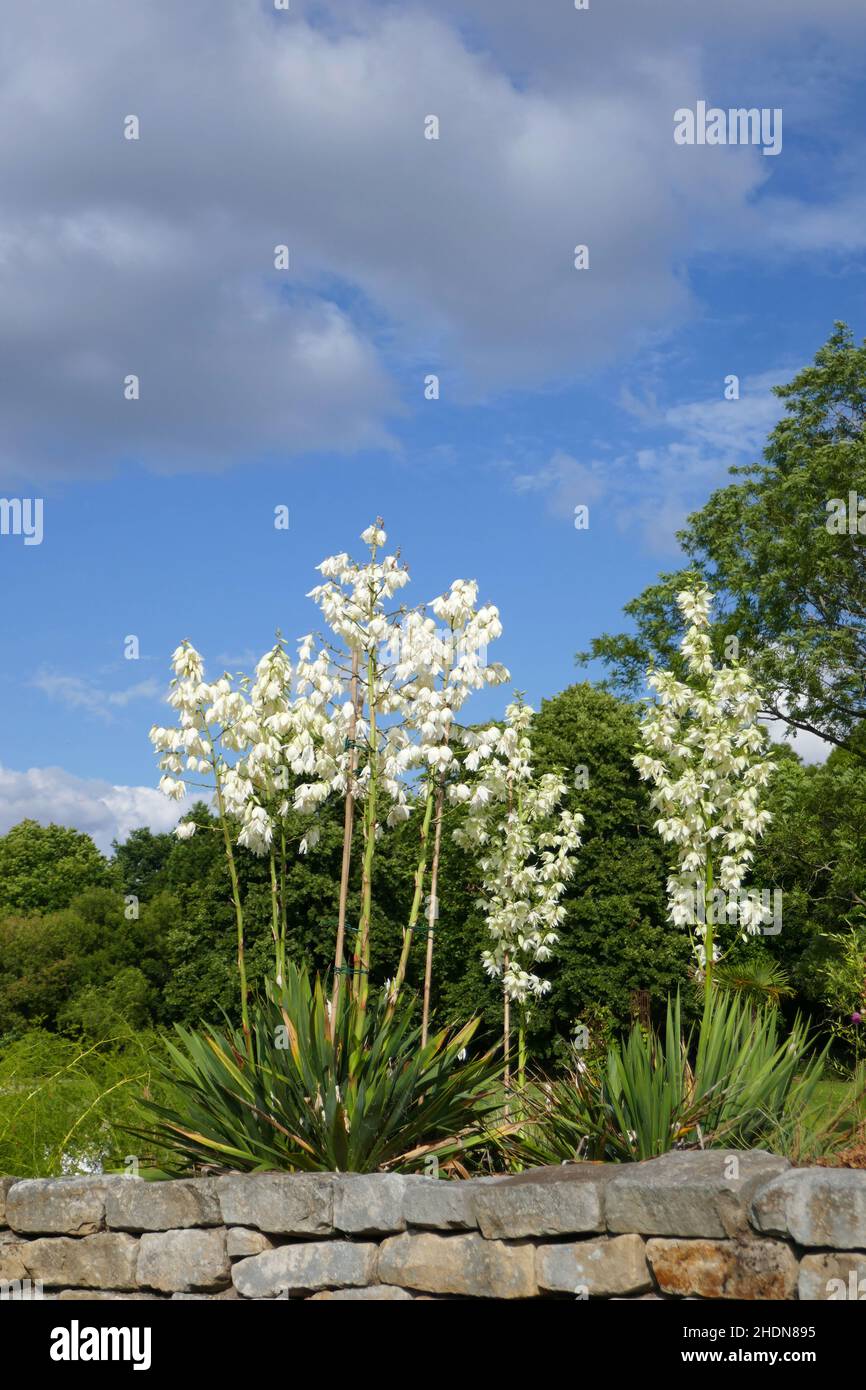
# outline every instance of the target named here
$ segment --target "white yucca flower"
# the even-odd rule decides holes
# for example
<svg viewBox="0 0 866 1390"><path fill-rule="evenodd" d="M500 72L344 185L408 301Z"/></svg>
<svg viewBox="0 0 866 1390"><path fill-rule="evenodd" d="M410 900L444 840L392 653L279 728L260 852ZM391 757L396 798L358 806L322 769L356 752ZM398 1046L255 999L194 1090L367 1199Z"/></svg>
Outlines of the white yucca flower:
<svg viewBox="0 0 866 1390"><path fill-rule="evenodd" d="M651 805L660 813L654 826L664 841L676 847L676 860L668 880L669 920L690 930L700 971L706 970L706 921L714 922L708 898L711 884L728 894L738 894L752 861L754 845L771 819L769 811L758 809L758 793L770 776L773 761L763 756L768 736L756 719L762 702L747 668L740 664L714 667L709 629L712 595L705 585L679 593L677 603L688 626L680 647L688 669L688 680L680 681L669 671L651 671L647 678L658 699L648 707L641 722L641 749L632 760L641 778L652 784ZM737 915L739 930L745 936L761 929L756 908L744 905ZM713 959L719 959L719 942L713 937ZM696 915L693 905L697 900L708 908Z"/></svg>
<svg viewBox="0 0 866 1390"><path fill-rule="evenodd" d="M479 899L492 945L482 953L482 966L488 974L501 980L506 997L521 1005L547 992L551 986L531 968L550 959L558 938L555 929L565 917L560 899L574 871L574 854L579 846L583 816L558 808L567 791L565 781L553 773L537 778L532 770L529 732L533 711L519 700L507 708L505 728L466 733L465 742L471 750L464 760L477 774L471 783L459 783L453 790L452 801L469 806L466 822L456 830L453 838L466 847L481 849L482 894Z"/></svg>

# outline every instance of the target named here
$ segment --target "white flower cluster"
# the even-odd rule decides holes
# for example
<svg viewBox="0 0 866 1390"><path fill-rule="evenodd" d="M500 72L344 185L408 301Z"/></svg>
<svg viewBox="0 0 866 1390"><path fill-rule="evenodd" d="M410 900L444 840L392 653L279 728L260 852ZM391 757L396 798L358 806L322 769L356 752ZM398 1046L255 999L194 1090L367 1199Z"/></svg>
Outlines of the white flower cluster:
<svg viewBox="0 0 866 1390"><path fill-rule="evenodd" d="M347 791L350 746L354 726L354 744L365 752L359 774L352 781L352 795L363 798L375 771L378 793L384 793L389 805L386 820L392 826L410 815L406 775L423 766L435 773L447 772L453 757L450 743L455 716L472 690L510 679L504 667L486 662L485 646L502 633L498 610L491 605L477 609L477 583L455 579L448 592L424 607L389 611L388 604L408 581L408 571L394 554L377 559L377 551L387 540L380 521L361 535L371 552L370 561L359 567L345 553L331 558L318 567L327 580L310 593L348 654L357 653L360 698L356 709L351 699L345 651L334 656L341 680L339 697L332 695L328 728L319 734L331 777L306 789L314 801L336 787Z"/></svg>
<svg viewBox="0 0 866 1390"><path fill-rule="evenodd" d="M557 929L566 916L561 899L575 870L574 854L580 845L583 816L558 808L567 790L564 780L551 772L536 779L531 762L530 726L533 710L519 701L508 706L504 728L493 727L464 735L464 768L475 776L450 788L451 801L468 806L466 822L454 832L458 844L479 849L484 892L478 901L492 939L491 947L482 954L482 962L489 975L502 979L505 996L520 1004L549 991L550 983L537 975L531 967L549 959L558 939Z"/></svg>
<svg viewBox="0 0 866 1390"><path fill-rule="evenodd" d="M188 782L215 790L219 809L242 820L238 840L259 855L266 852L273 840L273 815L287 811L288 770L297 751L296 726L300 715L291 698L292 668L281 641L259 661L254 682L244 677L235 682L227 672L213 683L205 682L202 656L185 640L171 656L175 674L167 700L179 714L177 728L152 727L150 737L161 758L161 791L180 800L186 795ZM187 839L195 832L195 822L187 821L176 827L178 838ZM204 784L194 774L206 777Z"/></svg>
<svg viewBox="0 0 866 1390"><path fill-rule="evenodd" d="M178 715L178 728L153 727L150 737L161 757L161 791L182 800L191 774L202 774L216 793L218 808L241 821L238 842L261 856L270 850L277 826L291 808L312 820L299 846L303 853L317 841L316 812L333 793L363 799L375 774L378 795L387 801L386 823L392 826L409 817L411 790L407 777L417 767L438 775L448 770L454 758L451 743L455 717L471 691L510 679L505 668L486 662L486 646L502 633L498 610L490 605L477 608L477 583L458 579L426 608L390 611L390 605L410 577L397 555L377 556L387 537L379 520L361 535L370 552L369 561L358 565L345 552L325 559L318 567L324 581L308 594L318 605L336 641L321 642L312 633L300 639L294 672L282 639L258 662L254 680L224 676L212 684L205 682L202 656L186 641L171 657L175 675L168 698ZM187 821L176 828L181 839L194 834L195 823ZM353 701L353 655L356 659Z"/></svg>
<svg viewBox="0 0 866 1390"><path fill-rule="evenodd" d="M692 929L700 968L705 968L707 927L713 922L712 902L715 889L742 903L737 916L742 935L755 934L772 915L756 895L739 894L753 857L753 847L772 817L760 807L760 796L772 770L772 761L763 757L767 735L756 719L761 702L747 667L739 665L714 666L708 626L712 597L705 585L678 594L677 603L688 625L680 648L688 666L688 681L680 682L670 671L650 672L647 680L659 697L641 719L642 752L632 759L641 777L655 785L650 800L660 815L654 825L664 840L676 847L676 867L667 880L670 921ZM713 938L713 960L719 957L719 942ZM706 905L706 911L695 912L696 901Z"/></svg>

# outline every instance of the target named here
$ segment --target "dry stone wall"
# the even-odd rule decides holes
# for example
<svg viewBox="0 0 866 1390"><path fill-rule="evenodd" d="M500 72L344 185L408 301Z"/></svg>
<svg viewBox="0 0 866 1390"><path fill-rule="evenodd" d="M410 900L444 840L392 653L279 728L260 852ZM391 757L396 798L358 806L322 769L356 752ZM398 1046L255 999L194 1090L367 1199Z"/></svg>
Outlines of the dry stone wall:
<svg viewBox="0 0 866 1390"><path fill-rule="evenodd" d="M235 1175L151 1183L121 1176L32 1180L0 1179L0 1292L9 1297L34 1295L57 1299L390 1300L445 1298L517 1299L538 1298L825 1300L866 1296L866 1172L820 1168L796 1169L769 1152L675 1153L635 1165L581 1164L532 1170L515 1176L456 1181L401 1175L279 1174Z"/></svg>

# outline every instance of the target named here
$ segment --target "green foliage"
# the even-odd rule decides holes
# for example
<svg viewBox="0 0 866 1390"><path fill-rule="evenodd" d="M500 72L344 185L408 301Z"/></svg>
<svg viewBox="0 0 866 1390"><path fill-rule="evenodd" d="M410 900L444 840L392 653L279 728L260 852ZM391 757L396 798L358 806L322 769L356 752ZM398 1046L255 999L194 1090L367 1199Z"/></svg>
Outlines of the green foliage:
<svg viewBox="0 0 866 1390"><path fill-rule="evenodd" d="M786 414L770 435L762 463L731 471L745 478L716 491L678 536L691 566L675 574L664 574L625 609L636 625L633 634L601 636L579 659L600 658L609 664L619 688L639 690L649 657L677 669L675 593L698 575L722 598L722 615L714 628L720 650L723 638L735 635L766 697L766 710L802 729L815 731L866 758L866 746L854 734L866 715L863 674L866 657L866 571L861 534L835 534L827 529L827 502L866 492L866 344L858 347L844 324L838 324L813 363L775 393L784 401Z"/></svg>
<svg viewBox="0 0 866 1390"><path fill-rule="evenodd" d="M441 1164L453 1159L480 1140L480 1124L500 1101L492 1089L500 1068L490 1054L460 1060L478 1028L476 1020L455 1031L442 1029L423 1045L406 1009L399 1005L390 1021L378 992L363 1015L345 990L332 1032L323 984L290 964L282 993L253 1004L250 1014L254 1053L247 1057L242 1031L236 1028L196 1032L177 1026L178 1044L169 1044L170 1062L164 1076L178 1088L174 1105L148 1103L156 1120L153 1136L174 1154L173 1167L180 1172L202 1163L250 1171L272 1169L370 1172L385 1168L411 1172L435 1157Z"/></svg>
<svg viewBox="0 0 866 1390"><path fill-rule="evenodd" d="M680 1030L680 998L667 1012L664 1043L639 1027L632 1027L624 1044L617 1040L610 1043L604 1058L592 1064L579 1057L569 1077L542 1084L539 1093L528 1100L529 1125L513 1147L532 1162L556 1163L579 1159L627 1161L651 1158L696 1138L697 1128L707 1114L709 1101L699 1102L692 1092L687 1057Z"/></svg>
<svg viewBox="0 0 866 1390"><path fill-rule="evenodd" d="M575 1022L584 1022L592 1035L605 1015L622 1026L630 1020L632 990L647 989L654 1000L662 1002L684 977L690 960L687 936L667 923L664 887L666 868L665 848L653 828L654 817L645 788L631 762L637 736L637 718L634 707L587 683L573 686L543 704L533 724L533 747L539 771L563 768L577 783L566 805L585 814L583 845L577 858L577 873L564 899L568 914L550 971L551 993L531 1012L530 1035L533 1053L544 1052L554 1037L569 1035Z"/></svg>
<svg viewBox="0 0 866 1390"><path fill-rule="evenodd" d="M154 1057L162 1048L155 1035L120 1028L116 1033L85 1044L37 1029L6 1045L0 1054L0 1173L24 1177L44 1177L122 1167L130 1151L129 1140L122 1137L122 1127L145 1121L140 1097L160 1085L153 1073Z"/></svg>
<svg viewBox="0 0 866 1390"><path fill-rule="evenodd" d="M131 831L124 843L112 842L113 864L117 885L124 895L131 894L142 900L149 900L168 887L169 879L168 864L174 847L178 842L172 834L154 834L149 828L141 827Z"/></svg>
<svg viewBox="0 0 866 1390"><path fill-rule="evenodd" d="M664 889L665 864L663 847L653 829L647 793L630 761L638 726L633 706L586 683L569 688L543 705L533 721L533 755L537 772L564 771L572 790L563 804L586 817L575 877L562 899L567 912L553 960L546 970L552 991L529 1009L528 1038L532 1055L552 1063L577 1022L588 1027L592 1045L601 1044L613 1028L630 1020L632 990L647 988L660 1001L682 980L689 961L688 939L667 925ZM461 812L452 807L445 811L433 981L434 1012L440 1021L452 1023L479 1014L483 1038L492 1041L501 1035L501 989L480 967L481 951L489 944L482 915L476 905L481 887L472 855L453 844L451 832ZM408 889L417 853L418 810L407 823L384 840L377 862L376 900L385 920L375 923L374 939L381 954L373 960L375 978L379 959L392 959L409 903ZM420 932L412 948L409 979L416 984L423 978L424 932Z"/></svg>
<svg viewBox="0 0 866 1390"><path fill-rule="evenodd" d="M28 819L21 822L0 838L0 911L31 912L53 911L67 907L75 896L88 887L109 885L111 881L110 865L97 849L88 835L68 827L52 824L46 827Z"/></svg>
<svg viewBox="0 0 866 1390"><path fill-rule="evenodd" d="M833 952L821 969L820 976L828 1009L829 1027L833 1036L842 1043L846 1050L859 1057L865 1024L852 1021L855 1014L860 1014L866 1022L866 923L855 930L828 937Z"/></svg>
<svg viewBox="0 0 866 1390"><path fill-rule="evenodd" d="M139 918L128 919L124 900L108 888L92 888L78 894L65 909L40 916L8 917L0 921L0 1035L19 1035L33 1027L75 1031L80 1028L91 1037L110 1030L121 1018L140 1027L150 1023L163 1013L160 991L167 972L167 941L159 911L143 907Z"/></svg>
<svg viewBox="0 0 866 1390"><path fill-rule="evenodd" d="M699 1026L686 1035L682 1027L679 996L668 1004L663 1037L633 1026L625 1042L613 1041L602 1063L588 1064L579 1058L569 1077L544 1084L527 1099L529 1123L514 1150L529 1161L559 1162L582 1158L633 1162L679 1148L706 1146L747 1147L766 1145L794 1132L815 1109L816 1091L824 1069L825 1054L813 1055L812 1037L798 1018L788 1036L780 1039L778 1017L774 1009L752 1010L744 1000L721 992L709 999Z"/></svg>
<svg viewBox="0 0 866 1390"><path fill-rule="evenodd" d="M167 943L169 968L163 993L167 1018L192 1024L221 1010L236 1018L237 1002L235 921L229 878L220 834L206 807L199 802L192 815L200 827L193 839L173 842L160 882L165 883L163 911L172 913ZM302 832L300 819L290 849L290 863L286 893L289 955L316 970L324 969L333 959L342 839L342 811L335 801L321 813L321 840L314 853L304 857L296 855ZM261 981L274 964L271 931L271 893L268 861L238 847L235 854L244 907L247 972L252 982ZM357 909L357 867L349 914Z"/></svg>
<svg viewBox="0 0 866 1390"><path fill-rule="evenodd" d="M780 1014L772 1007L755 1008L747 999L722 992L710 1000L697 1031L693 1084L696 1101L708 1104L706 1127L714 1143L723 1142L736 1147L760 1146L769 1130L800 1115L811 1105L825 1068L826 1050L816 1050L808 1028L798 1016L786 1036L780 1036Z"/></svg>
<svg viewBox="0 0 866 1390"><path fill-rule="evenodd" d="M811 1011L815 1023L844 1043L849 1015L864 1002L866 979L866 838L866 768L856 756L836 749L823 765L804 766L791 756L780 759L767 793L774 818L756 852L753 878L758 885L782 888L782 930L778 936L764 938L764 950L787 972L802 1004Z"/></svg>
<svg viewBox="0 0 866 1390"><path fill-rule="evenodd" d="M719 989L734 992L754 1004L779 1004L783 998L790 998L795 992L784 969L767 954L752 951L744 959L736 963L730 961L716 966L712 976L715 984Z"/></svg>
<svg viewBox="0 0 866 1390"><path fill-rule="evenodd" d="M142 971L137 966L126 966L117 971L105 984L84 985L58 1012L58 1024L64 1032L88 1038L104 1037L124 1022L134 1028L144 1028L157 1008L156 992Z"/></svg>
<svg viewBox="0 0 866 1390"><path fill-rule="evenodd" d="M221 842L208 808L201 804L192 812L200 830L190 841L135 831L109 867L114 886L78 892L60 910L0 912L0 1037L19 1036L33 1026L94 1037L123 1017L140 1028L179 1022L192 1027L224 1010L236 1022L235 935L231 890ZM687 935L666 922L665 849L654 830L645 787L630 763L637 729L634 705L585 682L543 703L533 725L537 770L563 769L577 782L566 804L587 818L575 878L563 899L567 914L554 959L547 969L552 991L529 1010L528 1035L532 1056L547 1066L567 1060L567 1041L577 1023L588 1027L591 1049L603 1053L612 1034L630 1021L632 991L648 989L656 1017L665 998L685 980L690 961ZM828 971L843 951L845 934L866 927L866 771L856 756L837 749L823 766L807 767L783 747L767 795L774 819L757 849L752 880L758 887L783 890L783 932L738 945L724 965L740 980L774 967L785 972L815 1024L828 1031L857 1005L830 989ZM487 933L475 904L480 889L472 856L454 844L451 833L460 812L451 806L445 811L433 981L433 1008L438 1027L479 1016L478 1040L488 1046L501 1032L501 993L479 964ZM291 857L287 885L290 955L316 972L332 962L342 837L342 809L336 801L321 810L321 842L307 857ZM420 812L416 807L407 822L383 837L376 864L372 983L381 986L399 950L417 859ZM245 909L248 968L253 982L262 981L272 964L268 863L238 849L237 860ZM420 930L412 946L408 980L417 989L423 978L425 931ZM349 886L349 936L358 917L358 862ZM139 918L130 920L122 895L139 897ZM105 865L93 848L90 859L100 880ZM689 991L682 1006L689 1013L699 1007Z"/></svg>

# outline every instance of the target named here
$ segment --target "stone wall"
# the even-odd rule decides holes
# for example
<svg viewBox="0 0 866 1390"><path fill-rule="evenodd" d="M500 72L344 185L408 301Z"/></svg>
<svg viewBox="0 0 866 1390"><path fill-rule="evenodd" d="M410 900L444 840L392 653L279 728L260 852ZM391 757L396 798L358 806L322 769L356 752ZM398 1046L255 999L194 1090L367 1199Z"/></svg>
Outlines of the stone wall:
<svg viewBox="0 0 866 1390"><path fill-rule="evenodd" d="M636 1165L585 1164L537 1169L515 1176L462 1181L393 1175L235 1175L155 1183L120 1176L34 1180L0 1179L0 1281L13 1292L40 1286L44 1296L62 1299L270 1299L285 1298L405 1300L421 1297L512 1299L546 1297L765 1299L857 1298L861 1278L866 1297L866 1172L793 1167L768 1152L676 1153Z"/></svg>

